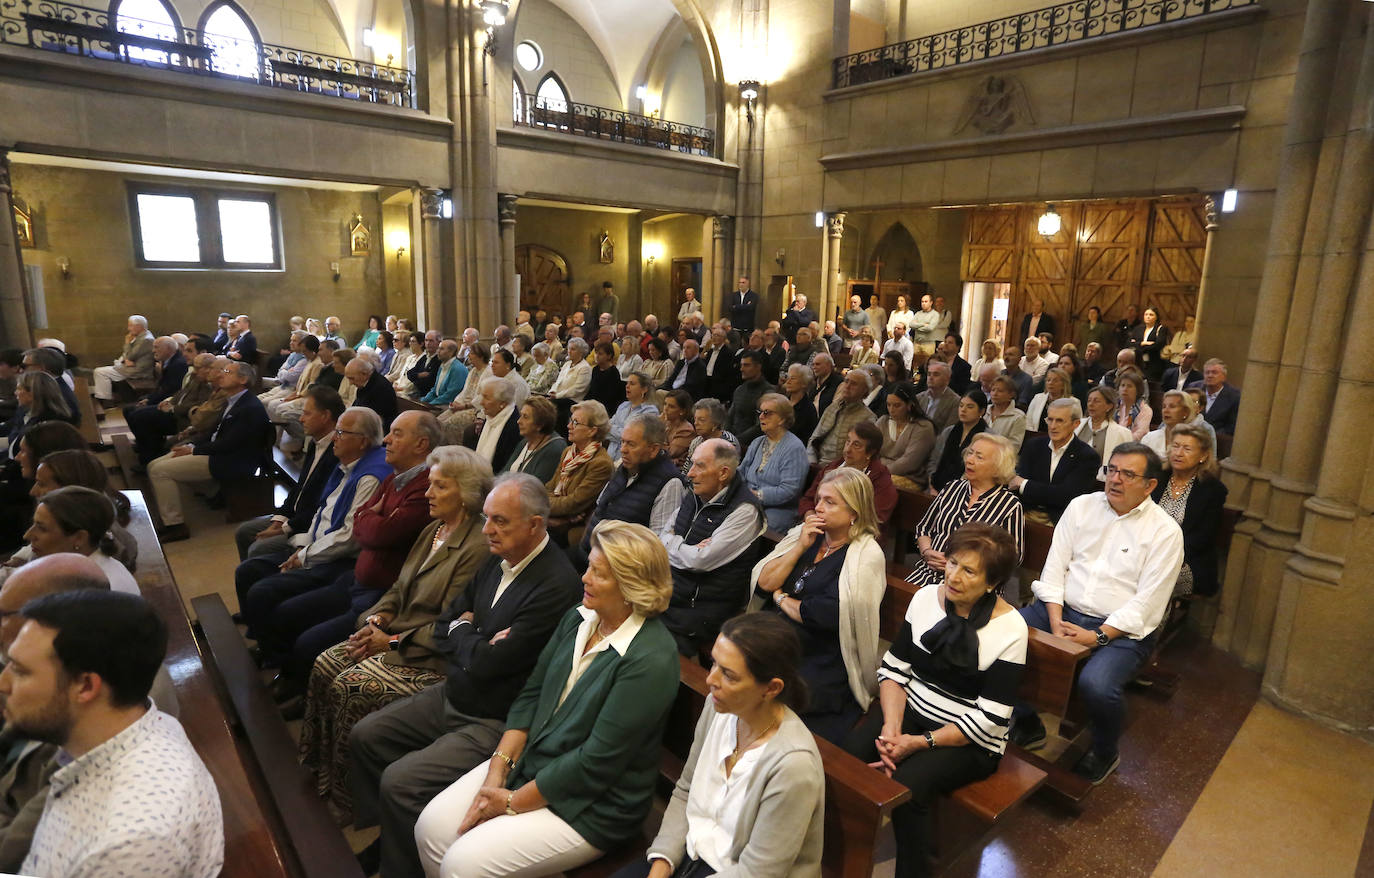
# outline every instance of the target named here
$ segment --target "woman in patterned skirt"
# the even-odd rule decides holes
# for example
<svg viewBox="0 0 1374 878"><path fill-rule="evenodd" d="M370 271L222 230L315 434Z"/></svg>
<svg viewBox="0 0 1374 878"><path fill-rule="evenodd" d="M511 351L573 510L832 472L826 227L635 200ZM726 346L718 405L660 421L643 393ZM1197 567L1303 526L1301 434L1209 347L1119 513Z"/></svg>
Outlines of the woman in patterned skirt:
<svg viewBox="0 0 1374 878"><path fill-rule="evenodd" d="M1018 456L1013 442L1006 437L988 433L978 433L964 453L965 466L963 477L948 484L938 495L917 526L915 534L920 561L906 580L921 586L937 584L943 581L948 560L944 553L945 544L955 531L969 522L982 522L1003 528L1011 534L1019 561L1023 551L1024 516L1020 500L1006 486L1015 471Z"/></svg>
<svg viewBox="0 0 1374 878"><path fill-rule="evenodd" d="M348 738L353 725L364 716L442 679L443 658L432 647L433 620L460 593L489 553L482 531L481 507L494 482L490 466L469 448L443 445L431 454L428 496L433 522L421 532L404 563L396 583L359 618L359 630L346 641L328 649L317 658L310 675L300 743L301 762L314 774L318 791L341 824L351 822L352 804L347 782Z"/></svg>

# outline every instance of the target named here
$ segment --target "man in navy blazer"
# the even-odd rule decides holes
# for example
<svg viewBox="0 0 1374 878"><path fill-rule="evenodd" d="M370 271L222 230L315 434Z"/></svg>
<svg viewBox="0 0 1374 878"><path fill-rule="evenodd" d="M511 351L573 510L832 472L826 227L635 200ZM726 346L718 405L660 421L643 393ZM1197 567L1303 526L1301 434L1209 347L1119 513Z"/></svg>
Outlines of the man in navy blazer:
<svg viewBox="0 0 1374 878"><path fill-rule="evenodd" d="M225 351L225 356L240 362L247 363L256 366L257 350L257 345L255 337L251 330L251 319L246 315L241 314L234 319L240 333L228 345Z"/></svg>
<svg viewBox="0 0 1374 878"><path fill-rule="evenodd" d="M467 771L491 758L504 731L506 716L558 624L583 593L578 571L547 534L548 493L538 479L524 472L500 475L483 503L487 522L483 530L492 555L435 621L432 634L435 651L445 659L445 679L364 717L353 728L349 738L356 827L381 824L380 841L359 855L370 875L380 857L383 875L421 875L414 835L416 820L429 801ZM506 582L505 570L511 570L513 578Z"/></svg>
<svg viewBox="0 0 1374 878"><path fill-rule="evenodd" d="M272 429L264 406L248 388L256 385L257 376L254 367L242 361L224 366L216 377L219 388L227 393L225 406L218 423L208 438L193 444L177 445L167 454L149 463L148 472L163 525L157 533L164 543L190 537L181 511L180 482L226 481L252 476L272 439Z"/></svg>
<svg viewBox="0 0 1374 878"><path fill-rule="evenodd" d="M217 319L217 327L210 344L210 353L223 354L230 342L229 326L233 316L227 312L221 312Z"/></svg>
<svg viewBox="0 0 1374 878"><path fill-rule="evenodd" d="M816 312L808 307L807 297L803 294L797 294L796 298L782 320L781 325L788 344L795 344L797 330L802 327L806 327L817 320Z"/></svg>
<svg viewBox="0 0 1374 878"><path fill-rule="evenodd" d="M1218 434L1234 435L1241 395L1240 390L1226 382L1227 368L1223 361L1214 358L1207 361L1204 366L1202 382L1200 386L1204 393L1204 418Z"/></svg>
<svg viewBox="0 0 1374 878"><path fill-rule="evenodd" d="M1205 375L1195 368L1197 353L1193 348L1189 347L1182 354L1178 365L1171 366L1164 371L1160 389L1164 392L1172 390L1184 390L1190 385L1201 383Z"/></svg>
<svg viewBox="0 0 1374 878"><path fill-rule="evenodd" d="M1019 495L1027 511L1041 511L1052 521L1057 521L1069 503L1078 496L1094 491L1097 486L1096 476L1102 461L1093 447L1074 436L1074 426L1081 417L1081 409L1077 399L1057 399L1049 404L1046 419L1046 435L1028 439L1022 447L1016 474L1009 483L1009 487Z"/></svg>
<svg viewBox="0 0 1374 878"><path fill-rule="evenodd" d="M738 290L730 294L727 298L727 315L731 320L733 328L744 334L752 332L756 324L756 309L759 302L759 295L750 288L750 278L746 276L740 276L738 284Z"/></svg>
<svg viewBox="0 0 1374 878"><path fill-rule="evenodd" d="M696 341L689 339L683 343L682 358L664 386L664 390L684 389L691 395L694 401L704 398L706 394L707 381L705 360L700 354L700 348Z"/></svg>

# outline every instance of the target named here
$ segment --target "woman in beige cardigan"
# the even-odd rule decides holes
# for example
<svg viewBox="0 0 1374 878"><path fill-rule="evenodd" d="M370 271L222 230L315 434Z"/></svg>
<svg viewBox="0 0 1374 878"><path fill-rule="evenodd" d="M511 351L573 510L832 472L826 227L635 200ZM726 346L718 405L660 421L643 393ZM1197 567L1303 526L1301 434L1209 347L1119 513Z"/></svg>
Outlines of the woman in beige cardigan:
<svg viewBox="0 0 1374 878"><path fill-rule="evenodd" d="M568 426L569 443L552 478L545 484L550 496L550 531L571 540L569 529L581 526L613 472L613 464L603 445L611 426L605 407L599 401L585 401L572 406Z"/></svg>
<svg viewBox="0 0 1374 878"><path fill-rule="evenodd" d="M869 706L877 689L879 608L886 585L885 556L876 539L879 530L872 485L864 471L843 466L827 475L819 488L815 509L783 538L773 552L753 567L752 585L771 595L771 607L793 623L804 648L801 675L810 689L811 705L800 717L814 733L833 742L842 741Z"/></svg>
<svg viewBox="0 0 1374 878"><path fill-rule="evenodd" d="M350 822L352 804L347 781L349 732L366 715L443 679L444 659L435 651L432 638L434 619L461 592L490 553L482 531L481 506L494 481L489 464L468 447L442 446L431 453L428 496L433 522L420 533L391 588L358 619L359 630L346 641L328 649L317 658L310 675L300 747L303 765L315 774L317 790L340 822Z"/></svg>

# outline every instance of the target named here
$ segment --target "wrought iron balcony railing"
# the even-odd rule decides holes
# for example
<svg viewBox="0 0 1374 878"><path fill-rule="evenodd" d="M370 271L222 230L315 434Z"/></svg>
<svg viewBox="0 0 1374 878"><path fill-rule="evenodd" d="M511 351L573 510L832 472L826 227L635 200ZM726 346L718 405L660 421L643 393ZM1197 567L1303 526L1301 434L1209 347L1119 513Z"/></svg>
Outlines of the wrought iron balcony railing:
<svg viewBox="0 0 1374 878"><path fill-rule="evenodd" d="M544 98L517 92L514 110L515 124L603 140L706 156L714 155L714 132L709 129L593 105Z"/></svg>
<svg viewBox="0 0 1374 878"><path fill-rule="evenodd" d="M247 40L123 16L113 23L105 11L54 0L0 0L0 42L105 60L362 101L406 107L415 107L414 74L409 69Z"/></svg>
<svg viewBox="0 0 1374 878"><path fill-rule="evenodd" d="M840 88L918 73L1132 31L1227 10L1256 5L1259 0L1076 0L893 44L834 59L833 87Z"/></svg>

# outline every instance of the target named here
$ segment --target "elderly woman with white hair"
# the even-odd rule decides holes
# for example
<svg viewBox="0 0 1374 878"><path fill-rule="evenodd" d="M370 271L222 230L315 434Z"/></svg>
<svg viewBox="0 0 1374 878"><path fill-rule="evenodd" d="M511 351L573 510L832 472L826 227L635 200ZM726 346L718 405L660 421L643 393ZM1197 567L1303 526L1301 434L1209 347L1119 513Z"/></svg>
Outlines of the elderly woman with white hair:
<svg viewBox="0 0 1374 878"><path fill-rule="evenodd" d="M483 533L482 505L494 482L490 466L469 448L442 445L428 455L429 486L426 492L432 521L417 537L394 584L370 607L358 616L356 633L318 656L310 673L300 743L301 762L315 777L317 791L340 820L350 817L353 805L348 785L348 739L353 726L366 715L443 679L444 659L435 646L433 621L460 594L490 553Z"/></svg>
<svg viewBox="0 0 1374 878"><path fill-rule="evenodd" d="M1182 424L1189 424L1199 427L1209 434L1211 448L1216 448L1216 437L1214 428L1200 415L1200 408L1195 398L1187 391L1171 390L1164 393L1161 406L1161 426L1145 435L1141 441L1158 455L1167 469L1169 465L1169 451L1173 440L1174 428Z"/></svg>
<svg viewBox="0 0 1374 878"><path fill-rule="evenodd" d="M111 403L114 399L114 383L127 382L132 389L141 391L151 389L156 382L155 371L154 336L149 330L147 319L140 315L130 315L127 320L127 332L121 355L108 366L97 367L93 374L95 386L92 394L103 403Z"/></svg>
<svg viewBox="0 0 1374 878"><path fill-rule="evenodd" d="M907 581L921 586L942 583L948 560L944 552L944 545L958 529L969 522L981 522L1001 527L1010 533L1015 543L1018 560L1023 554L1024 511L1019 498L1007 486L1015 473L1018 460L1017 448L1009 438L985 432L975 435L964 455L965 464L963 477L952 482L939 493L916 527L914 535L921 561L907 577Z"/></svg>
<svg viewBox="0 0 1374 878"><path fill-rule="evenodd" d="M619 463L620 457L621 434L632 418L637 415L658 416L659 409L651 400L653 386L651 378L643 371L634 371L629 373L625 381L626 400L620 404L611 419L607 447L607 451L613 462Z"/></svg>
<svg viewBox="0 0 1374 878"><path fill-rule="evenodd" d="M548 393L559 373L559 366L553 361L551 347L545 342L541 341L533 346L531 353L533 361L525 377L530 389L530 393L540 395Z"/></svg>
<svg viewBox="0 0 1374 878"><path fill-rule="evenodd" d="M816 505L753 570L752 585L768 595L770 607L794 624L803 646L801 673L810 693L810 704L800 717L814 733L835 743L842 740L870 705L877 688L879 607L885 590L885 555L877 540L879 529L871 482L862 471L845 466L826 475L818 490Z"/></svg>
<svg viewBox="0 0 1374 878"><path fill-rule="evenodd" d="M726 410L719 400L709 397L696 401L692 408L692 422L696 434L689 445L681 469L685 476L691 465L692 457L696 450L703 442L716 438L725 439L735 446L738 452L742 452L739 441L732 433L725 429L727 417Z"/></svg>

